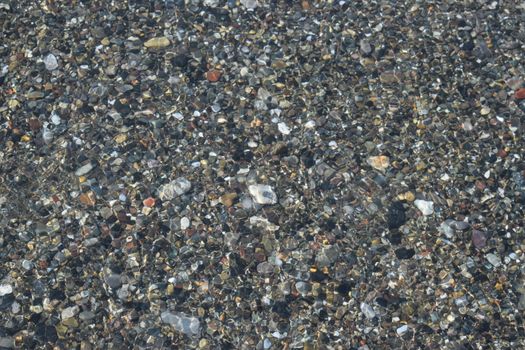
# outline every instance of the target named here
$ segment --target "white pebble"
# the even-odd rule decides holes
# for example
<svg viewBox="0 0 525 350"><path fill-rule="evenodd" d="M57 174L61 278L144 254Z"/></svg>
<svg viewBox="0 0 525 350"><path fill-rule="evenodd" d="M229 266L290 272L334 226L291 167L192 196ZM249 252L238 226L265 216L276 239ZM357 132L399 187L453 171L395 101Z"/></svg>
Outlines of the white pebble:
<svg viewBox="0 0 525 350"><path fill-rule="evenodd" d="M259 204L273 204L277 203L277 196L273 190L271 186L259 184L254 185L250 185L248 188L250 194L255 201Z"/></svg>
<svg viewBox="0 0 525 350"><path fill-rule="evenodd" d="M288 135L290 134L290 130L288 126L283 122L279 122L281 123L278 123L278 130L284 135Z"/></svg>
<svg viewBox="0 0 525 350"><path fill-rule="evenodd" d="M190 228L190 221L187 217L183 217L181 220L181 229L184 230L188 228L189 226Z"/></svg>
<svg viewBox="0 0 525 350"><path fill-rule="evenodd" d="M360 306L361 311L365 316L368 319L373 319L375 316L376 315L372 307L366 303L362 302Z"/></svg>
<svg viewBox="0 0 525 350"><path fill-rule="evenodd" d="M58 62L56 57L51 53L44 58L44 62L46 69L50 71L54 70L58 68Z"/></svg>
<svg viewBox="0 0 525 350"><path fill-rule="evenodd" d="M496 255L492 253L490 253L486 255L486 259L495 267L499 267L501 264L501 258Z"/></svg>
<svg viewBox="0 0 525 350"><path fill-rule="evenodd" d="M92 163L87 163L76 170L75 173L76 176L81 176L85 175L91 171L94 167Z"/></svg>
<svg viewBox="0 0 525 350"><path fill-rule="evenodd" d="M316 124L315 121L311 120L307 121L309 122L306 122L304 126L306 127L304 128L312 129L310 128L315 128Z"/></svg>
<svg viewBox="0 0 525 350"><path fill-rule="evenodd" d="M169 324L176 330L183 333L187 335L196 335L200 333L200 323L198 318L185 315L184 313L172 313L168 311L161 312L161 318L162 322Z"/></svg>
<svg viewBox="0 0 525 350"><path fill-rule="evenodd" d="M398 328L397 328L396 332L398 335L402 335L408 331L408 326L406 325L404 325L402 326Z"/></svg>
<svg viewBox="0 0 525 350"><path fill-rule="evenodd" d="M62 310L61 315L62 320L64 320L75 316L79 312L79 308L76 304L75 306L69 307Z"/></svg>
<svg viewBox="0 0 525 350"><path fill-rule="evenodd" d="M419 200L415 200L414 203L417 208L421 211L423 215L427 216L433 214L434 210L433 205L435 204L431 201Z"/></svg>
<svg viewBox="0 0 525 350"><path fill-rule="evenodd" d="M0 287L0 296L5 296L3 295L11 294L13 291L13 289L11 285L7 284L1 284Z"/></svg>

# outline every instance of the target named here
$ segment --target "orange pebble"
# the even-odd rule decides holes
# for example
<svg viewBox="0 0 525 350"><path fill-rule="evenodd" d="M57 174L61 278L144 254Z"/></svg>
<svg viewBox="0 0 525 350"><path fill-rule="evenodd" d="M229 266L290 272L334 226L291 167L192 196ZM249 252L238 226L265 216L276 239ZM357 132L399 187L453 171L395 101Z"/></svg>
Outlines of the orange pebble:
<svg viewBox="0 0 525 350"><path fill-rule="evenodd" d="M221 74L220 71L216 70L211 70L207 72L206 75L207 80L211 82L217 82L220 78Z"/></svg>
<svg viewBox="0 0 525 350"><path fill-rule="evenodd" d="M155 199L151 197L148 198L143 201L144 206L149 207L153 207L155 204Z"/></svg>

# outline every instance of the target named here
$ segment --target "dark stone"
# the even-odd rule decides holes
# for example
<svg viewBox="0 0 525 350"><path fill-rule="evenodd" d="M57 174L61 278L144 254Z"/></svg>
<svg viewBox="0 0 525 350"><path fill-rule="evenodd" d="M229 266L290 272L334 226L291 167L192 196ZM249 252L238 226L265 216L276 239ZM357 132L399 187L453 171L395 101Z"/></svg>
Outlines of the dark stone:
<svg viewBox="0 0 525 350"><path fill-rule="evenodd" d="M310 273L310 279L315 282L321 282L327 279L328 277L329 276L319 271L315 271Z"/></svg>
<svg viewBox="0 0 525 350"><path fill-rule="evenodd" d="M406 218L405 209L402 202L396 201L391 204L391 205L388 211L387 218L387 224L389 229L396 229L400 227L406 223Z"/></svg>
<svg viewBox="0 0 525 350"><path fill-rule="evenodd" d="M274 312L278 314L280 316L284 318L289 318L291 315L291 311L289 307L287 302L283 301L277 301L272 307L272 312Z"/></svg>
<svg viewBox="0 0 525 350"><path fill-rule="evenodd" d="M398 259L411 259L415 254L415 250L411 248L408 248L402 247L395 250L395 254Z"/></svg>
<svg viewBox="0 0 525 350"><path fill-rule="evenodd" d="M343 281L336 289L338 293L346 297L351 290L353 286L352 284L346 281Z"/></svg>
<svg viewBox="0 0 525 350"><path fill-rule="evenodd" d="M399 232L392 232L388 237L388 238L391 243L391 244L396 245L400 244L402 241L402 234Z"/></svg>
<svg viewBox="0 0 525 350"><path fill-rule="evenodd" d="M190 58L188 55L184 54L177 54L177 55L173 57L171 61L172 65L176 67L183 68L187 66L190 60Z"/></svg>
<svg viewBox="0 0 525 350"><path fill-rule="evenodd" d="M126 116L130 114L131 113L131 109L129 105L121 103L120 100L117 99L114 104L114 107L117 112L123 116Z"/></svg>

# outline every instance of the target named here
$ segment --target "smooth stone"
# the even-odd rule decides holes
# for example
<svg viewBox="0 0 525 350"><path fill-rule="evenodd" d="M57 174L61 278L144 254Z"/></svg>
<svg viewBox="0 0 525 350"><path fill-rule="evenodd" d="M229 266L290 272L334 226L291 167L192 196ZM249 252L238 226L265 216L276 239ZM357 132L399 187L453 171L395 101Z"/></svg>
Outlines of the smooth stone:
<svg viewBox="0 0 525 350"><path fill-rule="evenodd" d="M290 132L290 128L283 122L279 122L281 123L278 123L278 130L284 135L289 135L291 131Z"/></svg>
<svg viewBox="0 0 525 350"><path fill-rule="evenodd" d="M373 167L375 169L380 171L384 171L388 168L390 164L390 160L389 157L382 155L378 156L375 156L369 157L367 161L369 165Z"/></svg>
<svg viewBox="0 0 525 350"><path fill-rule="evenodd" d="M163 48L169 46L171 42L170 41L168 38L164 37L156 37L158 38L154 38L150 39L144 43L144 46L148 48L155 48L153 49L159 48Z"/></svg>
<svg viewBox="0 0 525 350"><path fill-rule="evenodd" d="M472 242L477 249L481 249L486 246L487 238L484 232L477 230L473 230L472 235Z"/></svg>
<svg viewBox="0 0 525 350"><path fill-rule="evenodd" d="M121 275L117 274L110 274L106 279L106 283L111 287L109 288L115 289L119 288L122 284Z"/></svg>
<svg viewBox="0 0 525 350"><path fill-rule="evenodd" d="M398 335L402 335L408 331L408 326L406 325L404 325L402 326L398 328L397 328L396 332Z"/></svg>
<svg viewBox="0 0 525 350"><path fill-rule="evenodd" d="M88 174L94 167L95 166L91 163L87 163L76 170L75 173L76 176L82 176Z"/></svg>
<svg viewBox="0 0 525 350"><path fill-rule="evenodd" d="M269 274L273 272L274 272L274 266L271 264L267 262L261 262L261 263L257 265L257 272L260 274Z"/></svg>
<svg viewBox="0 0 525 350"><path fill-rule="evenodd" d="M189 219L187 217L183 217L180 222L181 228L183 230L188 229L186 228L190 227L190 223L191 224Z"/></svg>
<svg viewBox="0 0 525 350"><path fill-rule="evenodd" d="M96 315L93 312L89 311L84 311L79 314L79 319L83 321L88 321L94 318L95 318Z"/></svg>
<svg viewBox="0 0 525 350"><path fill-rule="evenodd" d="M44 58L44 63L47 70L52 71L58 68L58 62L56 57L51 53Z"/></svg>

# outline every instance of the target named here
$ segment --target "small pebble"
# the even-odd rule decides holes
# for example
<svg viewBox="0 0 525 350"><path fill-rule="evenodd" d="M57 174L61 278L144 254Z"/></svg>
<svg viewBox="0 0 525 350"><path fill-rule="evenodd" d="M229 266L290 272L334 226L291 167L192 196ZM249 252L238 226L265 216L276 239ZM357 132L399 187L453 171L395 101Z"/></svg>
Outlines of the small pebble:
<svg viewBox="0 0 525 350"><path fill-rule="evenodd" d="M408 330L408 326L407 325L403 325L403 326L397 328L396 333L401 336L401 335L405 334Z"/></svg>
<svg viewBox="0 0 525 350"><path fill-rule="evenodd" d="M497 267L501 266L501 258L498 256L492 253L490 253L486 255L486 259L495 267Z"/></svg>
<svg viewBox="0 0 525 350"><path fill-rule="evenodd" d="M165 37L159 37L155 38L152 38L148 40L144 43L145 48L157 49L166 47L170 45L171 43L169 39Z"/></svg>
<svg viewBox="0 0 525 350"><path fill-rule="evenodd" d="M389 167L390 163L389 157L382 155L380 156L373 156L368 158L368 164L372 166L375 169L380 171L384 171Z"/></svg>
<svg viewBox="0 0 525 350"><path fill-rule="evenodd" d="M181 229L184 230L190 227L190 222L189 218L185 217L184 216L181 220L180 225L181 225Z"/></svg>
<svg viewBox="0 0 525 350"><path fill-rule="evenodd" d="M13 287L11 285L7 284L0 284L0 297L5 295L10 294L13 292Z"/></svg>
<svg viewBox="0 0 525 350"><path fill-rule="evenodd" d="M434 204L432 201L420 200L419 199L414 201L414 205L420 210L422 214L426 216L431 215L434 213Z"/></svg>
<svg viewBox="0 0 525 350"><path fill-rule="evenodd" d="M250 185L248 188L250 194L257 204L273 204L277 203L277 196L274 191L272 187L268 185L257 184L255 185Z"/></svg>
<svg viewBox="0 0 525 350"><path fill-rule="evenodd" d="M44 63L47 70L52 71L58 68L58 62L56 56L51 53L44 58Z"/></svg>

